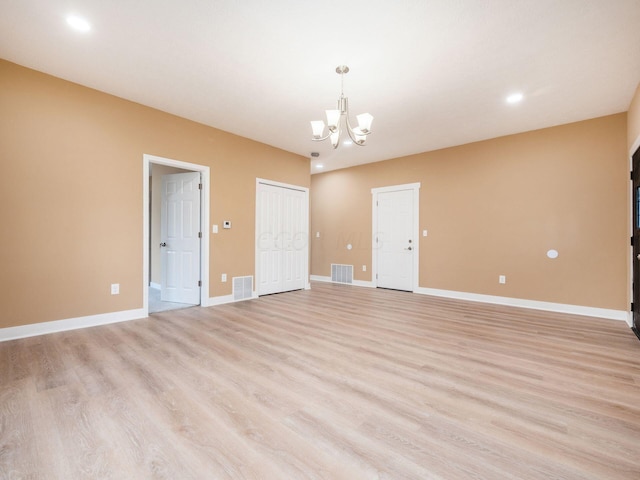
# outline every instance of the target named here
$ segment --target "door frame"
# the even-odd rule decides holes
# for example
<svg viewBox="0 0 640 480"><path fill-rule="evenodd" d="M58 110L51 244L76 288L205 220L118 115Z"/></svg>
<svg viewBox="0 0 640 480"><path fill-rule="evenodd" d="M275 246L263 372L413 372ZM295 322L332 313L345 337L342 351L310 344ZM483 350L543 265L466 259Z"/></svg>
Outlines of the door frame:
<svg viewBox="0 0 640 480"><path fill-rule="evenodd" d="M633 172L633 155L640 147L640 134L634 142L629 151L629 170L630 174L629 179L629 186L628 190L629 194L629 207L628 238L632 240L634 233L634 197L635 193L633 187L633 179L631 175ZM634 324L633 311L631 311L631 304L634 300L634 254L632 241L626 244L629 245L629 275L628 279L629 293L627 324L633 329ZM640 308L638 305L634 305L634 308Z"/></svg>
<svg viewBox="0 0 640 480"><path fill-rule="evenodd" d="M254 295L259 296L258 288L260 276L259 245L258 247L259 233L259 214L260 210L258 190L260 184L296 190L304 192L304 210L306 213L305 223L307 235L307 240L305 245L304 258L304 270L303 274L305 279L305 289L308 290L311 288L309 278L310 251L309 247L310 237L309 191L309 188L296 185L279 182L256 177L255 196L255 222L254 229L255 235L254 250Z"/></svg>
<svg viewBox="0 0 640 480"><path fill-rule="evenodd" d="M200 220L202 232L200 259L200 274L201 280L200 303L201 307L209 306L209 241L210 167L143 153L143 306L144 316L148 316L149 286L149 269L150 255L149 246L150 232L149 213L150 201L149 176L150 164L158 164L201 173L202 185Z"/></svg>
<svg viewBox="0 0 640 480"><path fill-rule="evenodd" d="M372 267L372 283L373 287L377 288L378 284L377 278L378 270L376 237L378 232L378 209L377 205L379 193L395 192L405 190L413 190L413 233L414 239L413 273L412 278L413 280L412 291L416 292L419 287L419 211L419 193L421 182L414 183L374 188L371 189L372 197L372 259L371 263Z"/></svg>

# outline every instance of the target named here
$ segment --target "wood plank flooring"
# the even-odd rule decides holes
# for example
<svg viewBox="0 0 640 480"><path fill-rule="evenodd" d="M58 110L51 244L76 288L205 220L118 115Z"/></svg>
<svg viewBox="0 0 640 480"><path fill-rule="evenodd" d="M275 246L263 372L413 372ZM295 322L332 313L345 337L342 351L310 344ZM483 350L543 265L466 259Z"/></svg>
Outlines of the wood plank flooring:
<svg viewBox="0 0 640 480"><path fill-rule="evenodd" d="M234 304L161 313L142 320L0 343L0 479L350 479L607 479L640 479L640 342L623 322L463 302L398 292L328 284L314 284L311 290L276 295Z"/></svg>

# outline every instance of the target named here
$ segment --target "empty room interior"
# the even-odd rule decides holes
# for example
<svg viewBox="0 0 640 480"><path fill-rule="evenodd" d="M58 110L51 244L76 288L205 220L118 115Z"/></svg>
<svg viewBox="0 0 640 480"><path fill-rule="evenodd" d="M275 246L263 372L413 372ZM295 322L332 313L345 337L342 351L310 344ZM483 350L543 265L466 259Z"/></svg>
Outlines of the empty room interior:
<svg viewBox="0 0 640 480"><path fill-rule="evenodd" d="M0 211L4 224L0 254L0 479L547 479L616 480L640 478L640 4L637 0L335 1L314 4L290 0L138 1L0 1Z"/></svg>

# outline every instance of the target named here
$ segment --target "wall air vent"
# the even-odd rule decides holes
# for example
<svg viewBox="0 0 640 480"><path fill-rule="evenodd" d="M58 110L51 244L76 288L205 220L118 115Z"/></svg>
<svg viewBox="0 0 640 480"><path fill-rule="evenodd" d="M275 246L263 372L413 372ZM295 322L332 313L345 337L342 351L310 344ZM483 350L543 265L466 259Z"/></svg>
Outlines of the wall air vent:
<svg viewBox="0 0 640 480"><path fill-rule="evenodd" d="M233 281L232 286L233 300L236 301L242 300L249 299L253 298L253 276L245 276L243 277L233 277L232 280Z"/></svg>
<svg viewBox="0 0 640 480"><path fill-rule="evenodd" d="M337 283L352 284L353 282L353 265L331 264L331 281Z"/></svg>

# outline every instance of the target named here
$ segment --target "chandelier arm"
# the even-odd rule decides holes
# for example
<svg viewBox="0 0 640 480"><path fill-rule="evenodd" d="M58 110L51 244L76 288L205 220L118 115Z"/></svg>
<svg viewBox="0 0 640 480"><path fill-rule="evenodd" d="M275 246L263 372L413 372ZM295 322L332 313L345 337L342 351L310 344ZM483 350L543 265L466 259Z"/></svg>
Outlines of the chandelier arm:
<svg viewBox="0 0 640 480"><path fill-rule="evenodd" d="M364 146L364 144L362 143L358 143L353 133L351 128L347 127L348 134L354 144L360 146Z"/></svg>
<svg viewBox="0 0 640 480"><path fill-rule="evenodd" d="M342 134L342 124L341 117L338 122L337 129L337 130L338 131L334 132L337 136L337 141L334 146L333 144L332 144L334 151L338 147L340 143L340 139Z"/></svg>
<svg viewBox="0 0 640 480"><path fill-rule="evenodd" d="M365 138L360 141L358 141L355 135L356 135L351 126L349 121L349 117L347 115L346 120L347 132L353 143L358 146L366 146L364 142L366 141L366 135L369 135L367 134L362 134Z"/></svg>
<svg viewBox="0 0 640 480"><path fill-rule="evenodd" d="M358 146L366 146L365 143L365 139L360 140L360 141L356 139L354 135L353 136L349 130L349 136L354 144Z"/></svg>
<svg viewBox="0 0 640 480"><path fill-rule="evenodd" d="M346 122L350 135L356 133L353 133L353 129L354 130L350 123L348 113L347 111L346 118ZM358 135L362 135L367 136L372 133L369 131L367 132L362 132Z"/></svg>
<svg viewBox="0 0 640 480"><path fill-rule="evenodd" d="M315 138L311 137L312 141L323 141L329 138L331 134L331 132L330 131L327 135L321 138Z"/></svg>

